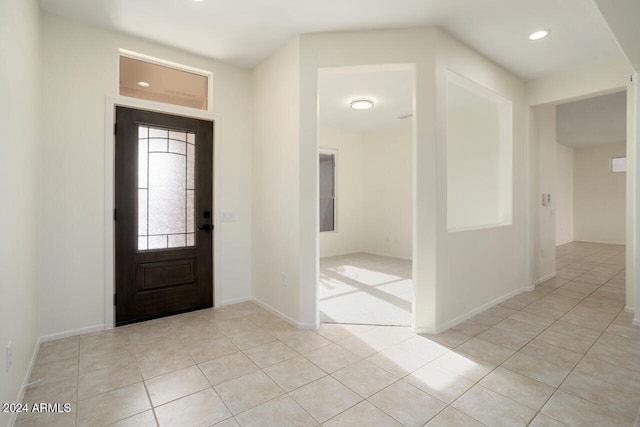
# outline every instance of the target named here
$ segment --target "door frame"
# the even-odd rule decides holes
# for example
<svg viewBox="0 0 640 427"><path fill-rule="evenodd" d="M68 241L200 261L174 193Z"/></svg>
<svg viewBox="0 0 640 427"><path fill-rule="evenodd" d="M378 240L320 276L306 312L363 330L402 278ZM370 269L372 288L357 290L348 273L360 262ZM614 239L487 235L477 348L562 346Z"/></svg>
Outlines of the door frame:
<svg viewBox="0 0 640 427"><path fill-rule="evenodd" d="M220 140L220 117L210 111L201 110L120 96L107 96L105 104L105 159L104 170L105 176L104 201L104 330L115 328L115 307L114 303L115 285L115 227L113 215L115 204L115 136L114 132L115 116L115 108L118 106L210 121L214 122L213 173L213 202L212 223L218 233L217 221L219 201L219 173L220 158L219 154ZM213 240L213 290L214 298L213 305L216 306L216 297L219 293L220 284L219 269L214 267L220 265L219 260L220 255L219 240L214 233Z"/></svg>

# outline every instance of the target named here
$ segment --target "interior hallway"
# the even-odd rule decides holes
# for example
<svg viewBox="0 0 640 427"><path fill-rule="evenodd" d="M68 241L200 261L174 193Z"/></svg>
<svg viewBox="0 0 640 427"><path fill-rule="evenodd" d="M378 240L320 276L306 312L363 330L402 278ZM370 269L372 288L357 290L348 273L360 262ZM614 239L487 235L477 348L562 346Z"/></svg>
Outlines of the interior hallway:
<svg viewBox="0 0 640 427"><path fill-rule="evenodd" d="M179 315L106 331L42 343L30 380L42 380L27 390L24 402L71 403L71 412L60 414L20 414L18 426L84 426L115 425L124 426L273 425L328 426L351 425L466 426L570 425L632 426L640 405L640 328L631 326L632 313L624 312L624 246L572 243L558 248L558 276L536 287L534 291L518 295L437 336L416 336L410 328L325 324L317 331L296 329L251 302Z"/></svg>

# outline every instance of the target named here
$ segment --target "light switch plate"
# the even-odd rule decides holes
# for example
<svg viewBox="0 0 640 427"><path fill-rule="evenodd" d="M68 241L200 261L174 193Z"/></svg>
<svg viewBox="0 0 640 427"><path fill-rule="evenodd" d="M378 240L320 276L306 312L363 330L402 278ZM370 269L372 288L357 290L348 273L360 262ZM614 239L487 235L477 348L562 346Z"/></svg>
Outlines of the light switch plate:
<svg viewBox="0 0 640 427"><path fill-rule="evenodd" d="M221 211L220 214L220 221L223 222L234 222L235 220L235 213L231 211Z"/></svg>

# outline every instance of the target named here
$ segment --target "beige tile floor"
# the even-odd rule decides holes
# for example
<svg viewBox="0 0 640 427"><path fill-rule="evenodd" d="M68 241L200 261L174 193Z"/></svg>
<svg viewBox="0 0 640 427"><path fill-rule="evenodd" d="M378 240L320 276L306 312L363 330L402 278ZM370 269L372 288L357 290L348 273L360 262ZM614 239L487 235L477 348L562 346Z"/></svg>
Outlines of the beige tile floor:
<svg viewBox="0 0 640 427"><path fill-rule="evenodd" d="M18 426L248 426L252 425L339 426L484 426L633 426L640 404L640 328L631 325L632 314L624 312L624 247L577 243L558 247L558 276L489 310L437 336L421 336L404 327L325 324L317 331L297 330L250 302L165 318L107 331L42 343L30 380L42 380L27 390L26 402L71 403L71 412L59 414L21 414Z"/></svg>
<svg viewBox="0 0 640 427"><path fill-rule="evenodd" d="M347 323L377 325L410 326L412 318L413 289L412 284L412 261L403 259L382 256L366 253L355 253L344 255L320 258L319 293L320 320L327 323Z"/></svg>

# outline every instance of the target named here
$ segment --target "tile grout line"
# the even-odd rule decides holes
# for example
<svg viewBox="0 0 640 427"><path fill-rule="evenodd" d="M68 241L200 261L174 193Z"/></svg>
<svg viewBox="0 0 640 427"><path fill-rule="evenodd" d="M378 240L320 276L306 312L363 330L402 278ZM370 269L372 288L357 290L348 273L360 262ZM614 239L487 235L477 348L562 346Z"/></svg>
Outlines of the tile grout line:
<svg viewBox="0 0 640 427"><path fill-rule="evenodd" d="M612 279L615 275L600 285L591 292L583 297L560 317L555 320L536 335L524 344L518 348L515 352L504 361L500 364L494 368L488 373L478 380L475 384L476 385L483 387L480 383L481 381L493 372L499 367L502 367L503 364L517 353L523 348L531 342L537 338L543 333L550 328L556 323L562 319L565 315L574 309L583 302L590 296L602 287ZM529 422L529 423L533 421L541 412L544 407L553 396L559 389L562 384L566 379L572 373L575 368L586 355L587 353L593 346L606 330L606 327L594 341L589 348L581 357L578 361L561 382L555 389L553 392L540 408ZM597 263L594 267L589 270L583 272L579 275L553 290L548 292L543 296L532 302L524 307L520 309L515 311L512 315L518 312L520 312L541 299L549 295L555 291L572 282L579 276L592 270L603 263ZM516 403L520 404L526 407L527 406L501 393L495 392L511 400ZM464 393L459 396L455 400L451 402L450 406L458 400L468 392L472 387ZM608 324L607 328L613 323L622 310L619 310L615 317ZM510 318L510 316L505 318L499 322L489 327L487 330L491 328L505 320ZM469 338L466 342L473 338L476 338L485 341L479 338L477 337L483 333L480 333L476 335ZM533 380L549 386L549 384L543 383L541 381L532 378ZM500 345L491 342L484 341L495 345ZM455 347L456 349L463 344L464 342ZM600 406L591 401L590 403ZM539 359L534 356L530 356L537 359ZM530 378L529 376L524 375L525 377ZM509 350L513 350L512 349L505 347ZM516 372L516 374L523 375ZM553 344L548 343L549 345L553 345ZM554 345L555 347L562 348ZM512 371L507 368L503 368ZM570 351L572 350L564 349ZM465 414L469 416L469 414Z"/></svg>
<svg viewBox="0 0 640 427"><path fill-rule="evenodd" d="M613 323L623 309L618 311L618 312L609 323L606 328L602 331L580 358L569 371L567 374L558 385L548 399L543 403L534 416L530 421L531 422L540 414L547 416L541 412L555 394L559 391L561 391L560 388L567 378L572 374L575 369L597 342L604 333ZM546 328L539 333L535 338L536 338L551 327L588 298L608 283L616 275L614 275L605 282L584 297L561 317L557 319L551 324ZM605 264L601 262L589 270L585 271L581 275L588 272L594 270L597 266ZM575 278L557 288L558 289L572 282ZM600 407L601 406L593 402L589 402L595 405ZM561 421L549 416L556 421L561 422ZM575 396L579 398L581 397Z"/></svg>

